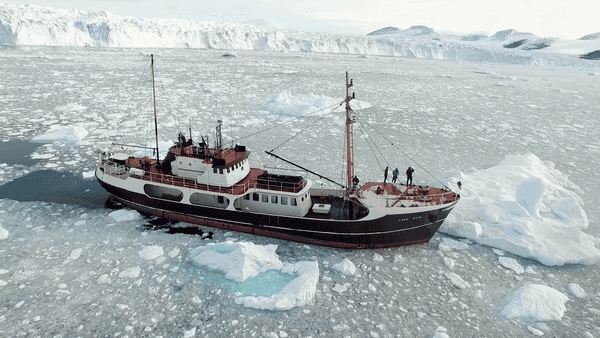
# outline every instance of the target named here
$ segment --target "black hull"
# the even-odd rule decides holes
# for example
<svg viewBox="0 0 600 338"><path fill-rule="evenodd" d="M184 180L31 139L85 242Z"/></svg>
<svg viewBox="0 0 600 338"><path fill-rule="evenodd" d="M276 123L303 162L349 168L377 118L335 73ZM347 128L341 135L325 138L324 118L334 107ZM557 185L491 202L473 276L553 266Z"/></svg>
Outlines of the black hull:
<svg viewBox="0 0 600 338"><path fill-rule="evenodd" d="M109 184L99 179L101 186L110 194L128 206L143 213L174 220L220 228L230 230L305 243L331 247L352 248L377 248L394 247L428 242L437 231L455 204L441 205L439 209L425 212L407 214L385 215L377 219L337 220L262 214L253 212L235 211L199 206L194 206L176 202L151 198L145 195L132 192Z"/></svg>

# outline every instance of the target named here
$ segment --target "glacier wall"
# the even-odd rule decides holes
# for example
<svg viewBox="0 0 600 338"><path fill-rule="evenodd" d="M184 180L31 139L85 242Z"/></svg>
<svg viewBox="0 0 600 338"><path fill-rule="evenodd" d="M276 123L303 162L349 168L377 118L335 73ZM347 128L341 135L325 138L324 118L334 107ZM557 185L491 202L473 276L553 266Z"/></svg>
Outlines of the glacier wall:
<svg viewBox="0 0 600 338"><path fill-rule="evenodd" d="M234 23L203 22L175 19L147 19L116 16L104 11L94 12L48 8L31 5L9 5L0 3L0 45L86 46L99 47L147 47L215 49L228 50L272 50L276 51L356 54L486 62L532 65L599 67L591 61L582 60L566 55L505 49L473 42L445 41L436 36L416 36L392 34L371 36L331 35Z"/></svg>

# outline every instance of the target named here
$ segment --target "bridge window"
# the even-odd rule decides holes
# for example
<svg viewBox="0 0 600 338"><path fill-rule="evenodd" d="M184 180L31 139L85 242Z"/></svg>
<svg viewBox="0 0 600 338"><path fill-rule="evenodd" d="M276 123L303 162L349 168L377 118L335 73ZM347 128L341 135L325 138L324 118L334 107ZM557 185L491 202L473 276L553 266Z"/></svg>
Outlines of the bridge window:
<svg viewBox="0 0 600 338"><path fill-rule="evenodd" d="M255 201L259 201L259 194L257 193L253 193L253 200Z"/></svg>
<svg viewBox="0 0 600 338"><path fill-rule="evenodd" d="M271 198L271 202L275 204L279 203L278 202L278 196L272 195Z"/></svg>
<svg viewBox="0 0 600 338"><path fill-rule="evenodd" d="M223 170L221 167L219 170L220 175L221 174L223 174Z"/></svg>
<svg viewBox="0 0 600 338"><path fill-rule="evenodd" d="M247 194L243 196L244 201L245 200L249 200L250 198L250 194Z"/></svg>
<svg viewBox="0 0 600 338"><path fill-rule="evenodd" d="M222 196L218 196L217 203L219 204L223 204L224 202L224 197Z"/></svg>
<svg viewBox="0 0 600 338"><path fill-rule="evenodd" d="M267 202L268 204L268 196L267 194L263 194L262 197L262 202Z"/></svg>
<svg viewBox="0 0 600 338"><path fill-rule="evenodd" d="M293 206L297 206L297 203L296 198L291 198L291 203L289 203Z"/></svg>
<svg viewBox="0 0 600 338"><path fill-rule="evenodd" d="M282 195L281 200L281 204L283 205L287 205L287 197L283 197Z"/></svg>

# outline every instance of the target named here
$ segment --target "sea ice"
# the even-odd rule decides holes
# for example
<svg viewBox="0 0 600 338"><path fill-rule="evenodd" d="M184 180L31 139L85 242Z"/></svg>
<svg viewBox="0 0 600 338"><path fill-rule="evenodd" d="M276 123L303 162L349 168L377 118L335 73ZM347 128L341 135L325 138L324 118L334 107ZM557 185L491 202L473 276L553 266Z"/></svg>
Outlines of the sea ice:
<svg viewBox="0 0 600 338"><path fill-rule="evenodd" d="M354 275L356 271L356 268L352 261L345 257L342 261L332 266L333 269L338 271L346 275Z"/></svg>
<svg viewBox="0 0 600 338"><path fill-rule="evenodd" d="M507 304L501 312L503 316L509 319L519 318L524 320L539 321L560 320L566 310L565 304L568 300L568 297L562 293L548 286L536 284L530 284L520 288L509 295Z"/></svg>
<svg viewBox="0 0 600 338"><path fill-rule="evenodd" d="M0 224L0 240L3 240L8 238L9 234L8 230L4 229Z"/></svg>
<svg viewBox="0 0 600 338"><path fill-rule="evenodd" d="M45 133L35 137L30 141L37 142L51 142L58 141L77 142L84 138L88 135L88 131L84 127L78 126L70 126L52 125Z"/></svg>
<svg viewBox="0 0 600 338"><path fill-rule="evenodd" d="M586 293L582 287L579 284L575 283L569 283L567 287L568 291L573 295L578 298L584 298L586 297Z"/></svg>
<svg viewBox="0 0 600 338"><path fill-rule="evenodd" d="M508 269L513 270L516 274L521 274L525 272L525 269L518 263L516 259L502 256L503 257L498 257L498 261L500 265Z"/></svg>
<svg viewBox="0 0 600 338"><path fill-rule="evenodd" d="M137 211L126 209L120 209L109 213L109 216L118 222L131 221L141 218L141 216Z"/></svg>
<svg viewBox="0 0 600 338"><path fill-rule="evenodd" d="M195 263L223 271L227 278L240 282L258 275L268 270L279 270L283 273L298 275L293 280L282 288L280 292L268 297L262 296L256 296L236 297L234 302L258 309L279 310L288 310L294 307L301 307L311 302L315 295L319 276L318 261L302 261L294 263L282 263L275 252L278 245L259 245L249 242L237 242L227 241L220 243L212 243L206 246L201 246L193 250L190 255Z"/></svg>
<svg viewBox="0 0 600 338"><path fill-rule="evenodd" d="M141 267L137 266L136 267L132 267L122 271L119 273L119 277L124 278L136 278L140 275L141 271Z"/></svg>
<svg viewBox="0 0 600 338"><path fill-rule="evenodd" d="M446 328L442 326L438 326L436 329L434 334L432 338L449 338L449 335L447 334L447 330Z"/></svg>
<svg viewBox="0 0 600 338"><path fill-rule="evenodd" d="M582 192L563 173L550 167L533 154L507 156L500 164L488 169L477 171L472 174L459 173L448 180L452 185L461 180L463 184L462 199L439 230L450 235L464 237L478 243L495 247L522 257L531 258L549 266L569 264L594 264L600 260L600 251L595 246L600 240L580 230L587 228L589 221L581 206L583 202L576 192Z"/></svg>
<svg viewBox="0 0 600 338"><path fill-rule="evenodd" d="M164 255L164 252L162 247L160 246L154 245L152 246L147 246L138 252L139 257L146 260L151 260L155 259Z"/></svg>

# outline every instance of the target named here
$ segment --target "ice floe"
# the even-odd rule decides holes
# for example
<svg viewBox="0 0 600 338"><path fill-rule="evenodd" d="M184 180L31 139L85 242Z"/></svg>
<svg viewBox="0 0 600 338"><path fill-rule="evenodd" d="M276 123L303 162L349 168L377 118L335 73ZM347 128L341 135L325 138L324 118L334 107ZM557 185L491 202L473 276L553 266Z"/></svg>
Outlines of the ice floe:
<svg viewBox="0 0 600 338"><path fill-rule="evenodd" d="M191 251L190 256L196 264L223 271L226 277L237 282L242 282L269 270L279 270L284 273L298 276L285 286L277 293L268 297L264 296L241 296L235 298L236 303L259 309L278 310L288 310L294 307L304 306L312 301L316 291L316 286L319 279L319 273L318 262L303 261L294 263L284 263L280 261L276 253L277 245L259 245L249 242L239 242L228 241L219 243L210 243L205 246L201 246Z"/></svg>
<svg viewBox="0 0 600 338"><path fill-rule="evenodd" d="M507 304L503 309L501 314L508 319L520 319L524 321L540 321L561 320L566 310L565 304L569 299L566 295L548 286L536 284L529 284L518 289L507 297Z"/></svg>
<svg viewBox="0 0 600 338"><path fill-rule="evenodd" d="M581 190L569 180L567 176L541 160L533 154L507 156L501 163L494 167L469 174L460 173L450 178L449 182L454 185L459 181L463 182L461 194L463 198L441 227L439 231L452 235L466 238L475 242L495 247L522 257L532 258L543 264L551 266L569 264L595 264L600 258L600 251L595 246L600 240L582 231L588 227L589 221L582 207Z"/></svg>
<svg viewBox="0 0 600 338"><path fill-rule="evenodd" d="M52 142L56 141L77 142L83 139L88 135L88 131L84 127L78 126L70 126L52 125L46 132L31 139L31 141L36 142Z"/></svg>

